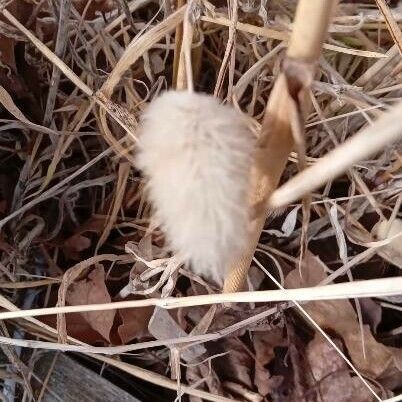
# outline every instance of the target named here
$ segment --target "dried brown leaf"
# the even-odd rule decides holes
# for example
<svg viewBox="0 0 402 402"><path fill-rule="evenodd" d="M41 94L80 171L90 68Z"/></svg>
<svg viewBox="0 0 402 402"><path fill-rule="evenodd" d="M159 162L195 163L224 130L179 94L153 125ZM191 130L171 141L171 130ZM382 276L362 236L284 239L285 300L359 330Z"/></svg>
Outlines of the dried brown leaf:
<svg viewBox="0 0 402 402"><path fill-rule="evenodd" d="M92 266L96 266L98 264L102 261L117 261L126 257L122 256L118 256L114 254L103 254L91 257L76 264L67 270L64 274L58 290L58 294L57 303L58 306L65 306L66 302L67 294L69 288L74 282L77 279ZM57 314L57 330L60 341L66 343L67 341L67 335L65 314ZM78 303L81 304L86 304L84 303Z"/></svg>
<svg viewBox="0 0 402 402"><path fill-rule="evenodd" d="M79 313L72 313L67 315L66 319L66 323L67 331L70 337L77 339L87 344L106 343L103 337L89 325L88 321ZM56 329L56 316L45 316L41 317L40 321Z"/></svg>
<svg viewBox="0 0 402 402"><path fill-rule="evenodd" d="M326 402L369 402L374 399L365 386L357 377L351 377L347 366L345 362L339 355L335 349L320 335L316 334L315 338L309 343L306 353L308 362L310 366L314 384L318 385L321 398Z"/></svg>
<svg viewBox="0 0 402 402"><path fill-rule="evenodd" d="M96 304L103 303L111 303L111 298L105 284L105 274L103 266L97 264L97 267L92 270L88 276L88 278L77 282L70 286L67 292L66 298L67 302L71 305ZM85 319L93 329L102 335L109 342L110 332L113 325L116 312L114 309L109 311L100 311L81 313Z"/></svg>
<svg viewBox="0 0 402 402"><path fill-rule="evenodd" d="M91 20L95 18L100 13L107 13L113 10L116 6L115 1L111 0L97 0L90 2L86 0L73 0L74 7L76 8L78 12L84 16L86 20ZM85 9L85 15L83 13Z"/></svg>
<svg viewBox="0 0 402 402"><path fill-rule="evenodd" d="M145 308L131 309L121 309L118 313L123 323L118 327L118 333L121 339L122 344L126 344L135 338L144 337L148 332L148 323L152 315L153 311L153 307L143 307Z"/></svg>
<svg viewBox="0 0 402 402"><path fill-rule="evenodd" d="M80 255L79 253L87 249L91 246L91 240L88 236L84 236L85 233L93 233L100 234L104 228L105 224L105 217L101 216L93 216L87 221L76 229L74 234L62 242L61 246L63 251L67 258L70 258L74 260L80 260Z"/></svg>
<svg viewBox="0 0 402 402"><path fill-rule="evenodd" d="M256 367L254 378L254 384L257 388L259 394L263 396L267 396L267 395L272 393L273 387L274 389L276 384L275 380L273 386L271 383L271 376L269 370L260 368L261 367Z"/></svg>

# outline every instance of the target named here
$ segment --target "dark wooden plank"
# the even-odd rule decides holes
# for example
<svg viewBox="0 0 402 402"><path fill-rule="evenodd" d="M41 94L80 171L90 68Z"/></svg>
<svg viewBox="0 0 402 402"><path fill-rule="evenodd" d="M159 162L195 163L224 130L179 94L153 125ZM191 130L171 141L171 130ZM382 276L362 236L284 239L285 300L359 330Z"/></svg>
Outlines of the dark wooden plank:
<svg viewBox="0 0 402 402"><path fill-rule="evenodd" d="M35 366L35 373L43 382L53 365L50 377L48 380L46 389L43 396L42 402L138 402L142 402L91 370L83 366L79 363L62 353L48 353L39 359ZM56 357L56 363L52 364Z"/></svg>

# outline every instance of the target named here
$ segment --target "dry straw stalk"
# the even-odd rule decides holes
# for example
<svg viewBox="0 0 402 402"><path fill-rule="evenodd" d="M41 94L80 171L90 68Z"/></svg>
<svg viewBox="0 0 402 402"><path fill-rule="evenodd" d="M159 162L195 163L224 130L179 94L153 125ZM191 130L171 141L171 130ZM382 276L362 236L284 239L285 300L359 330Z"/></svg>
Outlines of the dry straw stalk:
<svg viewBox="0 0 402 402"><path fill-rule="evenodd" d="M344 143L340 145L322 158L315 164L297 175L275 191L269 199L269 206L272 208L279 208L297 200L306 194L318 188L343 173L354 164L375 153L402 137L402 123L400 117L402 114L402 103L400 103L391 110L385 114L372 125L365 128L359 133Z"/></svg>
<svg viewBox="0 0 402 402"><path fill-rule="evenodd" d="M293 101L289 92L289 78L300 88L296 96L300 99L304 98L309 88L309 78L320 55L323 43L325 39L332 14L337 2L336 0L300 0L297 8L294 25L287 52L287 61L291 63L291 69L285 62L283 71L277 79L267 105L258 146L252 181L251 196L252 203L257 205L264 202L276 188L287 162L288 157L294 146L291 126L292 124L290 110ZM264 226L267 214L263 212L252 221L252 229L248 247L242 255L231 267L224 285L224 292L235 292L241 290L245 281L260 234ZM303 101L305 109L307 102Z"/></svg>
<svg viewBox="0 0 402 402"><path fill-rule="evenodd" d="M115 302L111 303L54 307L35 309L4 312L0 313L0 320L28 317L40 316L78 312L102 311L119 309L145 307L146 306L156 306L166 309L171 309L204 305L236 303L278 302L299 301L332 300L350 298L383 297L400 295L402 287L402 278L385 278L350 282L329 285L319 286L306 288L243 292L222 294L213 294L184 297L177 297L157 298Z"/></svg>

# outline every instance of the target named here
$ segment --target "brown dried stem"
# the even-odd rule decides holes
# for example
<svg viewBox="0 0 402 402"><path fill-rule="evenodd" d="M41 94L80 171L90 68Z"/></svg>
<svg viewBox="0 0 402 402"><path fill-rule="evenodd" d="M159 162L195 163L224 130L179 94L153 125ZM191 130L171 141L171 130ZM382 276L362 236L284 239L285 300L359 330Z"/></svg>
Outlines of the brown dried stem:
<svg viewBox="0 0 402 402"><path fill-rule="evenodd" d="M304 99L309 88L314 66L320 56L323 43L326 37L331 16L337 1L333 0L301 0L298 5L295 18L294 27L290 40L283 69L276 81L266 108L265 115L256 154L255 164L252 171L251 203L258 206L265 201L277 186L287 162L288 157L294 146L294 141L292 133L292 118L299 118L288 113L292 102L296 102L301 107L306 108L307 100ZM245 281L260 234L265 224L266 214L265 209L251 222L251 234L247 249L232 265L224 285L224 292L235 292L241 290ZM301 110L300 118L304 117Z"/></svg>

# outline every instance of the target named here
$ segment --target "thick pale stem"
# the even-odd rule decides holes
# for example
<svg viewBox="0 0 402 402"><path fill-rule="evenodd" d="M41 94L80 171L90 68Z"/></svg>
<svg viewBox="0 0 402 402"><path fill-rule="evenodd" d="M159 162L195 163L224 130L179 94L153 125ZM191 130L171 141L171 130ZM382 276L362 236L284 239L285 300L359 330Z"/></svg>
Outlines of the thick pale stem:
<svg viewBox="0 0 402 402"><path fill-rule="evenodd" d="M287 52L287 57L309 62L318 60L321 53L322 46L327 34L328 28L333 11L337 3L335 0L300 0L296 12L293 28Z"/></svg>
<svg viewBox="0 0 402 402"><path fill-rule="evenodd" d="M287 162L288 157L293 148L294 144L291 128L291 120L289 102L291 102L288 85L287 76L288 71L283 71L276 81L266 108L265 114L255 160L255 164L252 171L252 181L250 199L251 205L257 205L264 202L276 188ZM308 82L303 82L303 72L308 66L312 66L319 58L322 46L326 36L331 16L338 0L300 0L298 6L295 17L294 26L287 53L287 58L292 60L292 73L305 92L309 86ZM223 291L228 293L242 290L260 235L265 223L266 213L260 213L251 224L251 232L247 248L231 267L225 282ZM300 75L298 75L298 67L300 67Z"/></svg>
<svg viewBox="0 0 402 402"><path fill-rule="evenodd" d="M174 51L173 70L173 87L175 88L177 87L178 75L179 63L181 52L182 43L183 37L183 24L181 23L177 25L175 33L175 47ZM186 0L177 0L177 7L178 9L186 4ZM179 89L184 89L182 88L176 88Z"/></svg>
<svg viewBox="0 0 402 402"><path fill-rule="evenodd" d="M360 132L339 146L322 158L315 164L297 175L273 193L269 200L269 206L272 208L280 208L302 197L307 193L312 191L323 185L327 182L334 179L349 169L356 163L383 149L387 145L402 138L402 123L400 123L400 117L402 114L402 103L400 103L391 110L385 114L372 125L365 128Z"/></svg>
<svg viewBox="0 0 402 402"><path fill-rule="evenodd" d="M176 90L182 90L186 89L191 92L195 91L194 90L193 76L192 57L192 50L194 31L193 22L190 21L191 7L187 9L183 22L182 27L182 36L180 50L180 56L178 62L177 74L176 81Z"/></svg>

